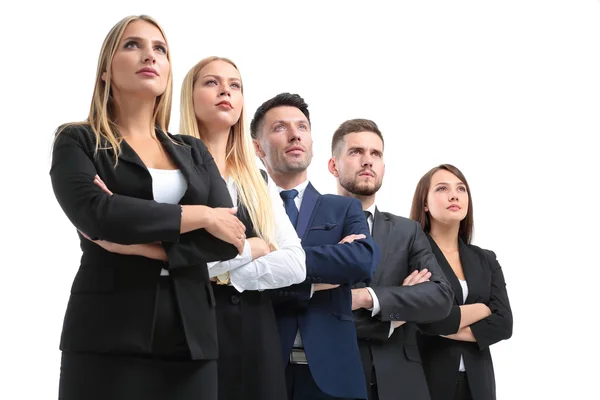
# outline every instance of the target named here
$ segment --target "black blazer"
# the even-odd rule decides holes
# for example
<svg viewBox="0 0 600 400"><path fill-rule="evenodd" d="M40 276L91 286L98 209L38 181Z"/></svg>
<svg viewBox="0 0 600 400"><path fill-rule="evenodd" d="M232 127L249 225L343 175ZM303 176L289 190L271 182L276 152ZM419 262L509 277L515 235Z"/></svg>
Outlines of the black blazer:
<svg viewBox="0 0 600 400"><path fill-rule="evenodd" d="M161 268L169 269L182 319L187 342L193 359L215 359L217 355L217 340L214 310L215 304L206 266L207 262L234 258L238 252L235 247L214 237L202 229L180 235L181 205L153 202L152 178L142 161L126 142L122 140L122 153L115 168L114 152L102 149L107 143L100 143L100 150L95 154L96 140L91 128L83 126L71 126L60 133L55 140L50 174L54 192L59 204L74 226L89 236L123 244L162 242L168 257L167 263L142 257L113 254L80 236L82 255L80 267L74 280L64 322L60 346L60 350L108 353L146 354L150 352L156 309L158 284ZM232 207L231 199L212 157L201 141L189 136L170 135L156 128L156 134L163 146L186 178L189 186L180 203L186 205L206 205L212 207ZM109 196L92 182L97 173L115 195Z"/></svg>
<svg viewBox="0 0 600 400"><path fill-rule="evenodd" d="M379 316L371 317L372 311L361 309L354 312L358 338L367 382L373 381L371 374L374 368L380 399L404 398L413 400L430 398L417 344L417 327L415 323L435 321L446 317L450 311L453 299L453 293L431 250L430 244L418 223L409 219L376 210L373 225L373 237L381 252L381 260L375 272L371 286L380 303L381 312ZM415 270L421 270L426 268L432 273L430 281L414 286L402 286L403 280ZM390 321L395 320L409 321L395 330L389 339Z"/></svg>
<svg viewBox="0 0 600 400"><path fill-rule="evenodd" d="M458 279L441 251L433 239L428 236L434 253L452 286L455 293L454 304L448 317L440 321L421 327L422 332L426 334L420 336L420 348L431 394L433 400L453 400L461 353L463 357L471 393L474 400L488 400L496 398L494 370L489 346L501 340L511 338L513 321L503 273L494 253L459 240L459 254L468 287L468 295L465 304L484 303L490 308L492 315L471 325L476 342L457 341L437 336L456 333L460 323L460 307L463 303L463 293Z"/></svg>

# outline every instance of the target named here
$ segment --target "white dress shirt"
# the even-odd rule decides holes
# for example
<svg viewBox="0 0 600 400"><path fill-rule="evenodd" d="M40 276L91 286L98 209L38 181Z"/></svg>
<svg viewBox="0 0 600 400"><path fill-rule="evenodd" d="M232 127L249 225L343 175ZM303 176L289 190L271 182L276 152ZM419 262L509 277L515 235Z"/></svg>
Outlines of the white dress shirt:
<svg viewBox="0 0 600 400"><path fill-rule="evenodd" d="M381 311L380 304L377 296L374 291L371 287L367 287L367 289L371 295L373 300L373 308L368 310L372 311L372 316L378 315ZM370 215L367 220L368 225L370 234L373 235L373 228L374 218L376 206L374 202L369 208L363 211L369 211ZM390 329L388 335L388 339L393 334L394 330L393 322L390 320Z"/></svg>
<svg viewBox="0 0 600 400"><path fill-rule="evenodd" d="M461 286L463 295L463 304L465 304L468 294L468 288L467 281L465 280L460 280L459 278L459 282ZM459 371L463 372L465 371L465 367L463 357L461 353L461 355L459 367Z"/></svg>
<svg viewBox="0 0 600 400"><path fill-rule="evenodd" d="M272 210L275 222L275 239L278 249L262 257L252 260L251 248L249 242L245 241L243 253L230 260L207 263L210 278L229 272L231 284L240 292L247 290L263 290L284 287L303 282L306 278L306 256L296 232L287 215L282 200L271 179L269 179L268 187L272 205ZM237 204L237 190L234 182L231 178L226 182L233 204Z"/></svg>

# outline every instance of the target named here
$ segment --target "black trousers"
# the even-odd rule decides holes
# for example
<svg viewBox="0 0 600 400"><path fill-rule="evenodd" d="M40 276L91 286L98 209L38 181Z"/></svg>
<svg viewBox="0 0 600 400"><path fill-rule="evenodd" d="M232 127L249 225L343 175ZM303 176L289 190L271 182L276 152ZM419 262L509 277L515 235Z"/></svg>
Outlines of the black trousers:
<svg viewBox="0 0 600 400"><path fill-rule="evenodd" d="M468 381L467 376L465 372L459 372L458 378L455 391L454 400L472 400L472 396L468 385Z"/></svg>
<svg viewBox="0 0 600 400"><path fill-rule="evenodd" d="M288 395L288 400L353 400L351 399L345 399L331 396L320 390L313 378L309 369L308 365L300 364L288 364L286 371L286 376Z"/></svg>
<svg viewBox="0 0 600 400"><path fill-rule="evenodd" d="M62 356L59 389L59 400L179 400L217 400L217 360L191 360L174 294L170 277L164 275L160 280L160 287L152 353L145 355L131 354L103 354L72 352L63 352Z"/></svg>

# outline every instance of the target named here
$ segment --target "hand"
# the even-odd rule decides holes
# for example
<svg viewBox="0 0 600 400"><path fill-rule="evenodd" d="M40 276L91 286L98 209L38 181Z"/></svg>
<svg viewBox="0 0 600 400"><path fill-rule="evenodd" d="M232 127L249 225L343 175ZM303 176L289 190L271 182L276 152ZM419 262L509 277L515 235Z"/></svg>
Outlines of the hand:
<svg viewBox="0 0 600 400"><path fill-rule="evenodd" d="M411 273L403 282L403 286L411 286L428 281L432 274L426 269L424 269L420 271L416 270Z"/></svg>
<svg viewBox="0 0 600 400"><path fill-rule="evenodd" d="M338 244L351 243L355 240L361 239L365 239L367 237L363 234L352 234L343 238Z"/></svg>
<svg viewBox="0 0 600 400"><path fill-rule="evenodd" d="M113 191L112 193L107 187L106 184L102 181L98 175L95 175L94 180L94 184L95 184L101 188L105 193L111 196L113 195Z"/></svg>
<svg viewBox="0 0 600 400"><path fill-rule="evenodd" d="M373 309L373 299L370 292L367 288L360 288L351 290L352 296L352 311L362 308L369 309Z"/></svg>
<svg viewBox="0 0 600 400"><path fill-rule="evenodd" d="M207 232L219 239L234 245L238 249L238 253L242 255L246 237L245 232L246 229L244 225L235 215L237 208L209 208L211 211L209 222L205 228Z"/></svg>
<svg viewBox="0 0 600 400"><path fill-rule="evenodd" d="M313 285L313 292L317 292L318 291L334 289L340 286L339 284L332 284L318 283Z"/></svg>
<svg viewBox="0 0 600 400"><path fill-rule="evenodd" d="M92 242L96 244L104 249L109 252L114 253L126 255L134 255L134 245L123 245L111 242L104 240L93 240L87 235L83 232L79 231L83 237Z"/></svg>
<svg viewBox="0 0 600 400"><path fill-rule="evenodd" d="M492 315L492 312L490 308L485 304L481 303L477 303L482 310L485 316L484 318L486 318Z"/></svg>
<svg viewBox="0 0 600 400"><path fill-rule="evenodd" d="M268 254L272 251L271 247L262 239L258 237L255 237L247 239L251 248L252 256L252 261L260 257L264 256Z"/></svg>

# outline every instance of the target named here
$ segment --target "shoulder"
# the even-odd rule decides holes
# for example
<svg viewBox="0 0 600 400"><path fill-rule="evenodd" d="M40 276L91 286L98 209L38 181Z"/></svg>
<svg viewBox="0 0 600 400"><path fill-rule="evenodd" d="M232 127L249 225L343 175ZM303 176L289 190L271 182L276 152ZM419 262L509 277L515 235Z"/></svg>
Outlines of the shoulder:
<svg viewBox="0 0 600 400"><path fill-rule="evenodd" d="M494 251L487 249L482 248L476 245L470 244L466 246L471 250L476 253L488 263L491 265L493 265L497 263L497 257Z"/></svg>
<svg viewBox="0 0 600 400"><path fill-rule="evenodd" d="M379 211L382 216L386 219L390 221L395 229L401 230L404 232L416 232L420 227L418 222L405 217L400 216L387 212Z"/></svg>
<svg viewBox="0 0 600 400"><path fill-rule="evenodd" d="M170 139L179 144L189 146L197 149L203 151L209 151L203 141L198 138L194 137L190 135L182 134L173 134L168 132L164 132Z"/></svg>
<svg viewBox="0 0 600 400"><path fill-rule="evenodd" d="M57 147L72 144L87 148L95 147L96 141L96 135L89 124L81 123L69 123L60 125L55 131L54 146Z"/></svg>

